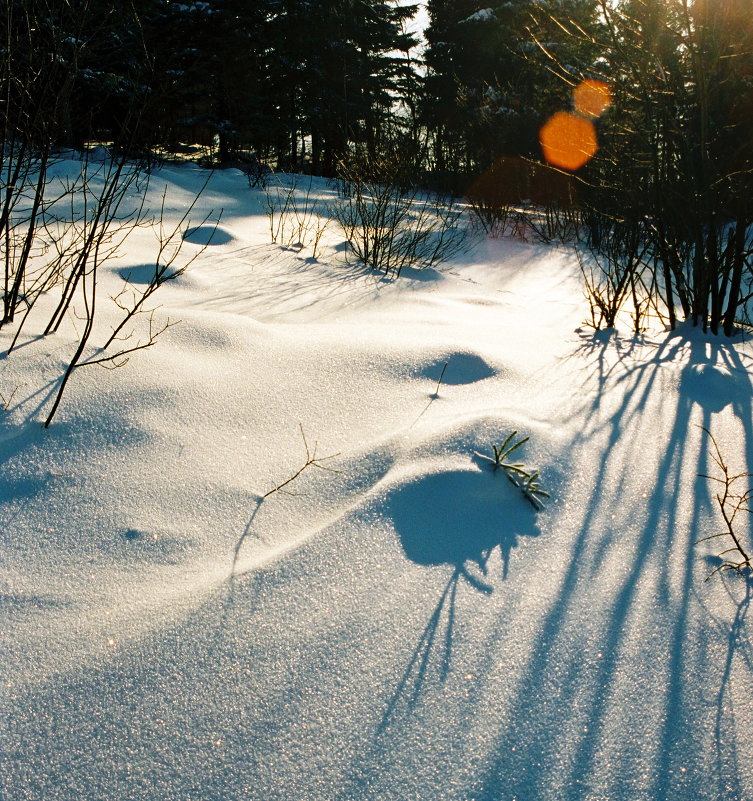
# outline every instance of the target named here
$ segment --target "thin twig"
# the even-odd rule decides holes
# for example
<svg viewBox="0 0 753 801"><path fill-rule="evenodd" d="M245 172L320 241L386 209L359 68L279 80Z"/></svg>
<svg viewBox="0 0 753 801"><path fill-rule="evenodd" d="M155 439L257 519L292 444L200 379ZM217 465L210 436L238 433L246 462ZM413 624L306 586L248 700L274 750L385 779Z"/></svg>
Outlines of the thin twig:
<svg viewBox="0 0 753 801"><path fill-rule="evenodd" d="M306 460L302 467L297 470L293 475L261 496L262 501L274 493L282 490L296 479L309 467L313 467L330 472L336 473L340 472L322 463L341 455L338 453L323 457L317 457L317 451L318 443L314 442L313 452L309 447L302 424L299 425L306 455Z"/></svg>
<svg viewBox="0 0 753 801"><path fill-rule="evenodd" d="M12 402L13 398L16 394L20 388L20 385L15 387L12 391L7 397L0 391L0 405L4 411L8 410Z"/></svg>
<svg viewBox="0 0 753 801"><path fill-rule="evenodd" d="M751 558L744 548L740 537L736 529L735 518L740 511L751 513L750 502L753 492L753 488L749 488L741 494L735 494L732 487L738 480L752 477L750 473L731 475L717 442L709 430L703 426L699 426L710 438L714 450L709 452L712 459L722 474L722 478L699 474L699 476L722 484L723 488L715 496L722 517L726 526L726 530L697 540L696 544L713 539L728 536L735 545L724 550L717 556L721 559L725 554L736 552L743 558L738 561L724 560L707 576L706 581L718 572L733 570L739 573L753 569Z"/></svg>
<svg viewBox="0 0 753 801"><path fill-rule="evenodd" d="M439 391L446 369L450 361L446 361L443 367L437 383L435 391L432 397L436 399L439 397Z"/></svg>

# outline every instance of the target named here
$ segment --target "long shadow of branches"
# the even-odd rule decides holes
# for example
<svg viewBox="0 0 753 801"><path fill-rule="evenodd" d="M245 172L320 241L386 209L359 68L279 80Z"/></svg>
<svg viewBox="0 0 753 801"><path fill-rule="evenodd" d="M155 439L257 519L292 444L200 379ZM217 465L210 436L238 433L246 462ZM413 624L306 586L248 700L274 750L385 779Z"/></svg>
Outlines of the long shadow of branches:
<svg viewBox="0 0 753 801"><path fill-rule="evenodd" d="M652 590L659 604L652 614L659 625L661 665L644 664L653 693L656 725L648 734L631 733L643 743L640 752L627 748L616 757L625 763L618 775L629 774L641 760L647 797L667 799L684 797L712 779L691 772L678 782L680 765L702 763L696 721L686 710L698 693L700 679L687 679L693 656L688 651L688 635L696 621L690 603L698 576L694 524L711 506L707 483L695 476L708 470L708 443L692 423L710 427L712 418L729 405L743 430L742 444L748 461L753 453L750 380L737 350L717 339L708 340L692 332L688 337L672 333L659 346L651 359L636 362L611 356L607 367L606 342L594 349L590 385L594 393L572 417L587 423L572 444L573 462L597 449L603 455L585 489L590 494L557 592L543 620L512 702L507 727L501 731L494 757L481 779L483 801L504 797L541 798L558 788L558 797L575 801L590 792L611 729L610 713L620 692L626 652L639 647L646 623L635 621L639 602ZM615 579L603 570L617 536L630 536L632 560ZM625 497L635 497L635 480L645 480L644 504L634 509L633 521L614 520L610 512ZM581 619L584 592L602 600L597 618ZM582 629L590 632L591 651L599 653L590 665L573 642L587 639ZM645 419L670 421L667 431L646 431ZM568 752L564 768L558 748ZM514 750L524 737L527 748ZM556 691L550 687L556 675Z"/></svg>
<svg viewBox="0 0 753 801"><path fill-rule="evenodd" d="M402 700L408 711L414 710L418 702L421 690L426 680L432 652L438 635L441 631L443 612L447 608L445 627L441 645L442 649L440 668L441 681L445 680L449 672L452 653L458 583L461 575L461 568L456 568L452 573L425 628L420 636L417 646L395 691L389 701L385 712L377 730L377 735L382 735L387 729L394 716L397 715Z"/></svg>
<svg viewBox="0 0 753 801"><path fill-rule="evenodd" d="M456 616L456 602L461 578L468 587L487 595L493 593L495 577L490 574L489 566L492 553L499 549L502 565L502 579L507 573L511 550L517 546L519 536L538 536L539 530L535 513L507 482L489 472L470 470L450 470L422 476L397 489L388 500L385 511L393 521L404 552L410 561L428 567L450 566L451 573L395 691L389 701L378 730L381 735L403 707L409 712L416 708L428 678L433 655L439 643L438 666L439 683L445 682L450 672Z"/></svg>
<svg viewBox="0 0 753 801"><path fill-rule="evenodd" d="M753 675L753 644L747 629L747 619L753 593L753 580L732 575L720 579L735 610L732 621L713 609L702 598L698 599L709 621L711 629L720 642L724 642L724 655L718 688L708 702L714 709L714 753L718 798L740 799L744 797L744 790L740 781L740 758L735 745L735 700L732 693L733 679L736 671L746 671L749 676ZM743 587L742 596L739 591L741 583Z"/></svg>
<svg viewBox="0 0 753 801"><path fill-rule="evenodd" d="M465 676L468 666L454 664L456 635L460 616L458 600L469 595L490 596L507 575L512 549L518 546L520 537L539 535L536 513L511 484L490 471L457 469L420 475L394 488L381 507L383 515L391 519L405 556L412 564L429 569L428 581L449 570L436 602L394 689L387 699L371 745L352 765L350 775L337 798L346 801L373 797L373 777L394 749L394 740L412 726L423 707L440 694L445 683L457 674Z"/></svg>
<svg viewBox="0 0 753 801"><path fill-rule="evenodd" d="M304 313L314 319L324 314L334 304L339 308L359 305L374 299L390 281L377 277L367 269L355 266L332 268L314 261L308 261L297 254L274 245L254 245L220 256L213 264L213 274L221 280L209 300L203 296L188 304L223 311L237 311L246 315L252 311L258 320L272 319L282 314L295 312ZM228 289L223 291L223 283Z"/></svg>

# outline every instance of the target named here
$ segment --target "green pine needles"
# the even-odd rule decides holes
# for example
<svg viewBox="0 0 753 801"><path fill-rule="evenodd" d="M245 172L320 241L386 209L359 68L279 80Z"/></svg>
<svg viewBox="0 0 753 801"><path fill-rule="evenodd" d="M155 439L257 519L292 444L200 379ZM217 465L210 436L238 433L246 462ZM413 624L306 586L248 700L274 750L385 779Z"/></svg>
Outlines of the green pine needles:
<svg viewBox="0 0 753 801"><path fill-rule="evenodd" d="M493 472L502 469L508 480L520 490L526 500L538 511L544 508L544 499L551 499L551 494L541 488L538 471L529 472L522 463L512 463L508 461L510 455L528 441L529 437L523 438L516 442L517 431L513 431L504 441L500 447L492 443L493 456L475 452L479 458L491 463Z"/></svg>

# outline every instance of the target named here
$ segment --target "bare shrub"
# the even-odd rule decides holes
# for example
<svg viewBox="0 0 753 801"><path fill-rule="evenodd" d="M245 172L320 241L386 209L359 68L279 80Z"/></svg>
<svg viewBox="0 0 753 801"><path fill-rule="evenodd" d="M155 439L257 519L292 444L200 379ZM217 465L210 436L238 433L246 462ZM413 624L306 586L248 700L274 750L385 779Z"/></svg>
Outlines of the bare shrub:
<svg viewBox="0 0 753 801"><path fill-rule="evenodd" d="M515 233L519 234L519 207L530 200L529 168L522 159L501 157L482 174L478 176L464 193L473 217L474 222L486 234L495 237Z"/></svg>
<svg viewBox="0 0 753 801"><path fill-rule="evenodd" d="M461 210L452 198L426 193L410 177L399 157L374 156L364 155L353 156L340 164L339 200L334 206L334 215L341 228L353 254L366 266L389 275L399 276L403 269L409 266L420 269L438 266L457 254L465 243L469 232Z"/></svg>
<svg viewBox="0 0 753 801"><path fill-rule="evenodd" d="M320 202L313 195L313 179L309 178L307 186L301 190L298 176L291 176L288 183L284 184L279 180L269 179L264 186L265 198L271 241L284 247L301 249L311 246L314 259L318 257L323 237L331 222Z"/></svg>
<svg viewBox="0 0 753 801"><path fill-rule="evenodd" d="M266 207L271 241L275 243L283 244L293 215L294 195L297 184L297 180L294 175L289 185L283 185L278 179L267 182L264 187Z"/></svg>
<svg viewBox="0 0 753 801"><path fill-rule="evenodd" d="M567 243L575 241L579 238L582 225L581 213L579 207L570 199L552 198L548 203L540 207L533 209L525 215L526 225L534 239L545 244L556 243Z"/></svg>
<svg viewBox="0 0 753 801"><path fill-rule="evenodd" d="M154 270L143 289L137 289L127 276L123 289L113 300L124 315L102 347L105 352L117 339L121 338L123 330L136 316L146 314L150 316L150 331L149 344L153 344L153 327L152 322L155 309L147 309L147 303L163 285L181 276L186 270L206 249L208 245L204 245L189 258L183 260L179 260L185 240L184 235L192 226L189 217L198 199L209 181L208 177L188 208L184 213L178 223L170 229L166 230L164 220L166 189L163 193L159 217L153 225L158 244ZM199 225L204 225L210 219L211 213L206 215ZM121 339L128 340L132 334L128 334ZM139 348L128 348L128 352L132 351ZM218 219L214 228L220 223ZM212 241L210 236L207 241Z"/></svg>
<svg viewBox="0 0 753 801"><path fill-rule="evenodd" d="M581 216L576 185L572 176L537 162L522 158L502 157L473 182L465 194L476 224L487 234L493 236L510 236L525 240L534 239L545 243L574 241L581 227Z"/></svg>
<svg viewBox="0 0 753 801"><path fill-rule="evenodd" d="M14 350L24 329L34 327L35 336L56 334L65 318L73 319L79 338L59 383L44 427L52 421L74 370L85 365L122 366L129 354L150 346L171 322L160 325L143 306L150 295L176 272L170 269L177 256L169 235L162 230L154 280L132 305L119 303L125 318L104 346L92 354L90 346L101 301L99 279L103 265L116 256L133 230L155 223L145 205L150 171L155 162L145 138L149 95L141 85L132 93L104 87L96 105L83 114L74 101L74 88L79 77L78 54L100 42L87 33L91 24L100 24L93 7L74 8L71 4L25 4L7 21L5 46L0 48L0 255L3 265L1 326L16 327L7 354ZM119 96L117 121L106 127L107 142L88 149L84 143L101 140L103 128L98 115L112 98L111 91ZM139 341L123 341L123 325L142 313L149 313L148 335ZM43 294L58 299L51 313L36 313ZM55 169L64 158L77 163L78 171ZM59 150L59 144L75 142L80 150Z"/></svg>
<svg viewBox="0 0 753 801"><path fill-rule="evenodd" d="M596 329L615 327L617 316L629 299L632 304L634 331L639 332L649 304L650 294L644 283L643 277L648 251L648 245L644 235L644 226L637 221L609 219L604 218L600 222L597 234L592 231L592 238L583 246L576 248L591 314L590 325Z"/></svg>
<svg viewBox="0 0 753 801"><path fill-rule="evenodd" d="M147 308L148 301L159 288L182 273L193 259L178 263L183 240L182 236L192 204L176 226L166 231L164 223L164 195L158 220L153 219L145 203L150 176L140 162L130 162L124 154L114 156L101 152L81 154L78 173L73 177L33 182L34 192L39 192L37 220L27 226L18 258L13 250L6 250L6 264L16 265L12 281L22 289L9 299L7 288L4 298L7 304L6 325L17 324L7 354L14 350L23 331L34 318L34 331L54 335L69 314L80 324L77 344L59 383L44 426L48 427L54 418L73 373L82 366L122 367L134 352L151 347L172 322L157 323L154 308ZM119 253L126 240L135 229L154 226L158 242L154 274L142 290L127 281L123 291L113 300L123 313L121 320L101 347L92 350L90 345L101 302L98 287L102 267ZM41 295L59 292L58 302L46 318L33 314ZM125 329L139 314L148 317L147 332L138 339ZM23 315L15 316L22 303Z"/></svg>

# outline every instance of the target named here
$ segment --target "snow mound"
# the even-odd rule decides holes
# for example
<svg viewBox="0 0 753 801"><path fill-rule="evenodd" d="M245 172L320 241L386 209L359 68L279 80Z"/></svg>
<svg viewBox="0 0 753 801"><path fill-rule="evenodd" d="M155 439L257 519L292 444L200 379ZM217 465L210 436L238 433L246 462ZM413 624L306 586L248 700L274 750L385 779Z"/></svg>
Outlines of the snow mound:
<svg viewBox="0 0 753 801"><path fill-rule="evenodd" d="M491 366L479 355L467 352L456 352L440 358L433 361L422 369L421 375L425 378L435 381L441 380L443 385L463 385L472 384L497 375L499 371Z"/></svg>
<svg viewBox="0 0 753 801"><path fill-rule="evenodd" d="M204 246L212 246L225 245L233 242L235 238L230 232L218 226L205 225L196 227L188 228L183 235L183 240L192 244Z"/></svg>

